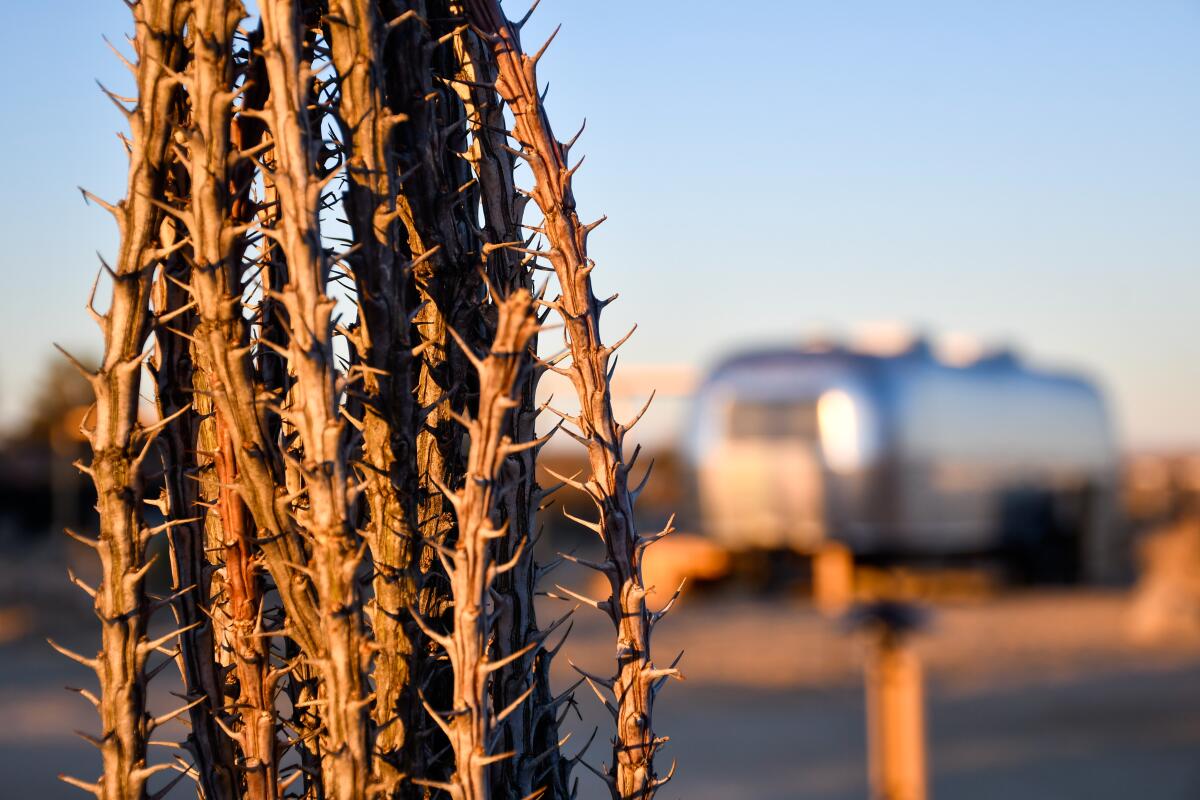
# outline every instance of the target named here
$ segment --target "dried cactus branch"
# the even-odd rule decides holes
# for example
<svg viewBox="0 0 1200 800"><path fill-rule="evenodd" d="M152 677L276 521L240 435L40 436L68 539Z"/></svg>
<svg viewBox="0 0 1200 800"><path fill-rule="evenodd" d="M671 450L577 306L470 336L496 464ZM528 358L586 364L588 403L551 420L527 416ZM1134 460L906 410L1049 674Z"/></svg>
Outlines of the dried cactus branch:
<svg viewBox="0 0 1200 800"><path fill-rule="evenodd" d="M517 379L528 363L527 345L537 326L528 292L520 290L497 302L498 323L490 353L482 360L467 351L479 375L479 403L474 418L463 420L470 439L465 483L456 490L443 487L458 522L458 538L452 550L442 549L453 597L452 630L443 642L453 671L453 708L442 724L455 754L455 772L447 788L456 800L485 800L492 796L487 774L487 766L512 754L490 754L491 726L514 708L503 709L494 719L490 706L491 676L515 656L490 661L487 657L494 613L490 599L495 577L507 567L492 559L493 542L508 535L497 523L497 489L511 441L507 436L507 419L518 402L512 397Z"/></svg>
<svg viewBox="0 0 1200 800"><path fill-rule="evenodd" d="M230 136L237 130L242 148L255 145L233 124L235 89L231 51L232 36L245 11L237 0L205 0L195 3L196 38L200 42L192 68L193 126L187 145L192 183L190 210L186 218L195 260L190 286L199 319L194 333L199 367L205 372L214 412L219 416L236 455L239 496L252 513L256 526L263 531L261 546L288 615L292 633L305 649L313 647L318 615L308 584L295 580L292 565L303 561L285 501L281 502L278 488L283 482L281 460L268 433L262 391L252 366L247 325L242 313L241 262L247 244L243 232L253 213L245 194L250 184L245 159L239 159ZM261 100L266 86L255 86L251 92Z"/></svg>
<svg viewBox="0 0 1200 800"><path fill-rule="evenodd" d="M102 363L90 380L95 393L94 430L90 436L93 456L89 472L96 486L101 529L97 549L103 573L95 595L95 611L101 623L101 650L92 664L100 680L99 708L102 730L98 741L104 773L95 785L85 785L103 800L141 800L153 768L146 765L146 745L150 722L146 709L146 660L154 646L145 638L149 613L143 580L151 565L146 560L147 531L142 518L143 484L138 472L155 436L138 425L140 379L150 323L148 303L153 274L176 243L173 224L156 202L163 194L179 89L177 74L186 53L182 43L183 7L172 0L145 0L132 7L135 26L137 105L126 113L130 128L127 198L111 210L122 234L114 271L111 306L101 319L105 342Z"/></svg>
<svg viewBox="0 0 1200 800"><path fill-rule="evenodd" d="M397 237L409 260L414 309L411 318L412 352L417 354L408 379L415 395L414 452L416 471L414 555L411 559L410 580L418 593L417 610L437 628L444 630L449 602L448 584L436 554L437 546L451 545L456 538L454 514L436 484L457 484L465 468L465 448L453 415L465 410L475 377L465 357L449 338L449 326L482 350L489 341L479 308L486 295L479 274L479 242L475 230L475 207L470 168L460 152L465 142L466 122L458 97L446 80L457 72L446 28L452 23L446 1L414 2L390 0L381 4L390 30L384 45L383 72L386 102L395 122L393 141L400 172L396 190ZM444 776L450 765L445 762L446 741L414 692L409 692L405 716L412 725L403 756L411 774L425 778ZM440 648L410 619L409 635L413 645L409 680L437 705L448 703L451 689Z"/></svg>
<svg viewBox="0 0 1200 800"><path fill-rule="evenodd" d="M193 385L194 365L187 336L172 333L170 326L185 331L194 330L194 313L188 312L172 318L173 313L190 305L185 259L181 254L166 263L155 285L154 307L157 311L156 354L153 371L160 418L173 420L159 437L163 469L162 507L170 525L166 531L171 562L173 598L171 602L178 627L187 631L181 634L178 661L186 695L206 699L189 709L190 731L185 747L195 755L198 782L205 796L220 800L236 798L238 782L233 769L233 742L214 720L214 713L224 706L222 682L215 649L210 561L206 553L205 520L199 509L201 467L196 448L207 397Z"/></svg>
<svg viewBox="0 0 1200 800"><path fill-rule="evenodd" d="M235 737L239 747L247 800L275 800L279 797L277 748L275 743L276 715L268 638L264 637L262 616L265 599L252 529L252 523L237 491L237 468L232 439L218 414L215 427L217 449L214 454L215 471L219 489L218 505L223 541L225 587L228 597L230 651L238 690L232 704L240 721Z"/></svg>
<svg viewBox="0 0 1200 800"><path fill-rule="evenodd" d="M322 245L320 230L321 194L330 177L315 174L321 138L309 111L309 83L315 70L305 55L303 8L291 0L265 0L260 5L264 34L263 53L270 89L266 113L273 140L276 168L272 178L280 209L279 227L271 232L288 262L289 282L278 291L288 316L287 362L296 379L283 413L303 450L299 470L306 502L292 511L312 551L308 564L320 611L318 641L309 655L321 677L325 789L331 797L346 800L365 796L371 775L365 669L368 653L357 574L362 555L359 538L351 523L346 425L340 413L332 339L334 299L327 293L330 264Z"/></svg>
<svg viewBox="0 0 1200 800"><path fill-rule="evenodd" d="M663 674L653 666L650 653L651 623L641 571L641 554L647 542L637 532L622 443L628 428L616 422L611 400L609 360L617 346L605 346L600 335L600 316L603 304L593 293L590 275L595 263L587 257L588 228L577 215L571 184L574 168L567 166L566 149L554 136L537 88L536 63L544 49L532 57L522 52L518 29L505 18L497 0L466 0L472 25L488 40L499 72L495 87L513 113L513 134L535 179L530 194L544 216L542 230L550 247L545 255L556 273L563 295L553 304L563 320L572 363L565 369L577 392L581 410L576 420L587 449L592 475L587 487L600 512L599 532L607 551L606 572L612 592L604 607L617 628L618 655L614 689L617 705L613 771L608 776L613 797L648 800L666 780L657 778L653 756L665 741L654 734L652 719L655 681Z"/></svg>
<svg viewBox="0 0 1200 800"><path fill-rule="evenodd" d="M533 547L526 544L535 540L540 493L534 465L541 444L512 452L505 466L505 489L500 511L509 533L497 542L497 560L515 559L512 569L497 577L498 612L495 635L495 657L502 658L526 651L498 672L493 687L495 709L510 708L532 689L529 703L520 703L504 721L503 749L517 754L495 766L495 789L505 796L528 797L540 789L549 798L569 798L569 763L560 757L556 707L549 677L550 653L543 649L529 650L529 644L543 640L547 632L539 629L534 600L537 574ZM465 108L472 139L466 154L478 182L483 213L482 240L489 280L505 292L534 289L532 265L506 244L522 240L522 212L528 199L517 191L514 178L514 157L508 144L502 103L494 88L496 68L485 45L476 34L464 29L454 39L460 69L455 85ZM518 404L509 418L508 436L514 442L532 443L536 439L537 385L544 368L536 366L522 372L515 395ZM532 353L538 349L536 332L527 344ZM461 3L454 3L454 11L461 16Z"/></svg>
<svg viewBox="0 0 1200 800"><path fill-rule="evenodd" d="M188 70L193 124L180 141L188 156L192 200L183 219L190 229L194 265L190 289L199 319L194 332L198 376L196 383L213 418L195 440L214 466L210 500L216 504L210 519L212 553L224 557L220 567L223 593L221 647L227 648L237 686L231 719L238 720L232 735L241 753L238 785L248 799L273 800L277 797L277 755L274 742L275 708L268 681L269 646L259 634L262 600L253 523L248 524L245 497L272 498L273 485L264 475L266 465L244 446L247 440L261 442L261 424L256 410L241 301L240 266L247 244L243 232L251 213L248 199L250 167L237 155L242 145L242 128L234 120L236 73L232 39L246 12L238 0L197 0L192 5L193 58ZM312 614L308 597L296 604L290 576L285 575L284 602L301 615L300 604ZM247 471L259 481L240 481L236 452L245 453L241 461L257 463ZM263 514L261 498L256 504L271 530L273 502ZM271 546L277 562L283 561L283 543Z"/></svg>
<svg viewBox="0 0 1200 800"><path fill-rule="evenodd" d="M401 754L409 726L404 714L404 696L411 689L408 672L413 649L406 628L406 610L418 601L411 566L416 525L416 411L412 385L414 291L407 257L408 245L398 224L399 165L392 144L397 118L387 106L383 70L383 25L372 0L332 0L327 18L326 36L340 84L337 111L347 150L344 208L358 251L349 256L360 310L353 344L360 371L362 455L363 466L358 472L366 500L367 518L363 534L369 546L374 573L372 584L374 597L367 610L375 645L374 678L375 776L379 793L394 796L402 782Z"/></svg>

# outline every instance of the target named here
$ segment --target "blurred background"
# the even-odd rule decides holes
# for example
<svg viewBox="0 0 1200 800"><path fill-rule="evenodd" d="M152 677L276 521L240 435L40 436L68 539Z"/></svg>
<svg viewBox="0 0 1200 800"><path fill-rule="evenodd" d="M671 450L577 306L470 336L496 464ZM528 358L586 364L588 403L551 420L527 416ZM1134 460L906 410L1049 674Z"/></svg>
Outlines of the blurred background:
<svg viewBox="0 0 1200 800"><path fill-rule="evenodd" d="M677 512L679 529L645 565L660 604L690 579L676 610L655 636L659 662L683 649L686 680L663 691L659 722L680 769L667 797L863 798L882 751L880 683L884 622L923 620L911 634L896 634L908 699L923 696L928 793L943 798L1196 798L1200 793L1200 353L1195 307L1200 294L1200 5L1193 0L969 3L805 2L558 2L545 2L524 33L531 43L564 24L542 67L552 119L564 134L588 118L576 188L584 217L611 217L592 239L599 293L622 293L605 317L607 339L639 327L622 352L615 393L630 417L658 390L636 434L657 467L638 508L647 531ZM50 634L83 651L95 647L84 597L66 582L67 567L86 574L91 564L59 530L90 527L91 497L69 463L87 452L74 434L89 390L50 346L57 341L84 361L98 357L98 338L82 307L101 255L112 255L117 236L105 214L82 203L76 185L111 199L124 191L118 117L92 79L121 92L129 80L104 43L128 31L124 4L78 2L9 8L13 37L0 56L7 75L6 107L22 111L3 134L11 157L0 202L1 263L9 282L0 304L0 785L15 796L72 797L53 777L93 752L70 731L95 727L88 704L60 688L86 678L43 643ZM612 652L604 621L581 618L573 634L574 662L603 672ZM547 514L551 547L585 554L593 544L555 508ZM601 719L595 698L581 696L574 740L580 746ZM579 456L565 439L545 451L546 466L570 474ZM583 772L580 797L600 797L600 784ZM581 589L589 578L563 569L556 581Z"/></svg>

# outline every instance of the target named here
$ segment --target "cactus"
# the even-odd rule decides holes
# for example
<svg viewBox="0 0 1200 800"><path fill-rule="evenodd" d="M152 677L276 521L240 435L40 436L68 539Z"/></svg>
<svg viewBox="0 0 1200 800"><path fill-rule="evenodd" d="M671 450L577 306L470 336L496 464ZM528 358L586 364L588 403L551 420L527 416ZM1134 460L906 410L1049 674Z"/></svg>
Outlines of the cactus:
<svg viewBox="0 0 1200 800"><path fill-rule="evenodd" d="M538 438L537 380L548 368L565 371L580 390L583 412L573 419L594 471L584 488L596 500L613 599L591 602L617 621L621 650L615 679L580 678L613 689L617 736L612 769L597 770L617 798L648 798L664 781L654 771L653 695L673 670L653 667L639 559L648 538L634 529L628 473L607 390L609 355L598 336L599 304L591 294L585 228L574 215L564 149L554 141L513 27L492 3L443 0L260 0L255 21L239 0L135 0L135 98L110 96L128 118L129 194L109 209L122 233L107 312L93 312L105 338L104 359L89 377L97 401L84 427L94 452L84 470L97 485L99 537L71 534L97 550L103 570L96 588L70 577L94 598L103 649L93 658L55 647L98 674L100 692L81 691L100 711L102 776L63 779L106 800L158 798L189 778L206 800L305 798L572 798L571 769L583 756L565 757L557 729L575 686L556 694L550 685L551 636L571 614L541 627L533 601L543 569L533 558L538 509L547 495L536 482L536 455L562 424ZM542 253L528 249L523 212L530 197L539 207L563 297L548 301L532 280ZM147 706L147 683L170 663L179 666L183 703L158 715ZM538 332L553 309L566 319L571 365L538 358ZM172 586L161 598L146 587L149 539L160 532L168 539ZM138 421L141 375L149 366L159 421ZM513 183L517 157L534 165L535 188L526 196ZM186 738L174 745L153 731L177 717L188 722ZM160 635L152 615L169 606L175 623ZM152 745L168 745L168 761L148 758Z"/></svg>

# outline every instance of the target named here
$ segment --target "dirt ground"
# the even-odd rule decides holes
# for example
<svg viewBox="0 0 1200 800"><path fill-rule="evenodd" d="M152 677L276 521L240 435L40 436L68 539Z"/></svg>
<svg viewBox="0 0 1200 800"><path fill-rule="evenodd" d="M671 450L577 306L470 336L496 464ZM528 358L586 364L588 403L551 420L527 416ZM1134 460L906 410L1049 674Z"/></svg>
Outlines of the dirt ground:
<svg viewBox="0 0 1200 800"><path fill-rule="evenodd" d="M932 795L943 799L1140 798L1170 800L1200 797L1200 640L1188 638L1138 645L1128 634L1129 603L1126 594L1097 592L1040 593L935 608L929 630L918 638L928 680ZM660 661L686 648L683 665L687 680L664 689L655 723L671 740L663 756L679 760L678 777L660 796L693 800L724 798L847 800L866 797L860 640L800 602L726 596L687 597L655 636ZM52 799L83 796L53 778L60 771L92 776L98 768L94 754L71 730L94 730L95 723L87 703L61 687L83 680L82 671L32 636L18 636L0 647L0 797ZM569 648L573 661L594 672L607 671L612 647L609 631L597 616L579 616ZM609 758L606 721L595 698L581 691L570 752L597 726L602 726L588 757L594 764ZM605 797L598 780L580 768L580 800ZM563 658L557 678L566 682L570 669Z"/></svg>
<svg viewBox="0 0 1200 800"><path fill-rule="evenodd" d="M1148 798L1170 800L1200 797L1200 640L1136 644L1128 633L1129 601L1124 593L1066 592L1015 595L933 609L930 629L916 640L926 668L931 789L933 797L971 800ZM686 680L663 689L656 726L673 740L662 753L679 761L678 775L661 796L704 800L720 798L848 800L867 796L861 639L795 601L715 598L685 602L677 615L664 623L653 644L661 660L683 649ZM610 649L600 620L581 618L574 650L585 670L599 671ZM584 719L573 721L576 741L602 726L591 753L594 762L611 758L597 699L580 694ZM583 771L580 798L606 797L597 779Z"/></svg>

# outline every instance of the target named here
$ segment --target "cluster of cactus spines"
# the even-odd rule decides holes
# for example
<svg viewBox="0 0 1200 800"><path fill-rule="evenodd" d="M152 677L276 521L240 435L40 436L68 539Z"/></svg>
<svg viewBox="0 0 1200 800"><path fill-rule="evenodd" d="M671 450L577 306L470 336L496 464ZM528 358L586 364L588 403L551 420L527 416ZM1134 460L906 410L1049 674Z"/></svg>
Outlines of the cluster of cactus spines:
<svg viewBox="0 0 1200 800"><path fill-rule="evenodd" d="M612 689L617 723L614 767L596 771L619 798L649 798L662 783L653 770L652 695L673 670L653 668L639 559L648 538L637 535L621 442L607 390L609 349L600 344L583 228L574 215L564 149L550 135L531 65L496 4L458 0L258 0L256 20L238 0L135 0L135 98L110 95L130 122L128 197L110 206L122 233L108 310L94 315L106 338L102 365L90 375L97 402L86 423L101 522L98 540L72 534L98 551L103 575L93 595L103 647L94 659L58 648L98 674L100 692L79 691L100 710L103 772L97 782L63 778L105 800L157 799L188 778L205 800L574 798L571 769L584 755L564 756L558 730L576 687L555 694L550 684L551 635L571 614L540 627L533 599L546 568L534 560L538 512L548 495L536 482L536 454L561 425L538 438L537 380L549 368L573 378L584 406L572 435L586 443L594 476L583 487L599 505L612 600L592 603L617 621L620 665L616 679L580 678ZM147 706L147 682L167 664L178 664L184 692L180 706L156 717ZM537 332L552 309L564 316L572 365L539 360ZM158 532L168 539L172 587L162 598L147 590L148 542ZM534 288L540 234L564 294L552 302ZM149 366L159 421L139 423L140 380ZM518 158L533 166L533 192L516 189ZM176 719L190 729L182 742L164 740L161 726ZM176 624L150 634L153 612L168 606ZM547 222L525 226L522 213L532 197ZM167 745L167 760L147 758L150 745ZM168 769L175 772L152 791L147 779ZM145 466L152 451L162 460L160 473Z"/></svg>
<svg viewBox="0 0 1200 800"><path fill-rule="evenodd" d="M586 482L567 480L591 498L600 514L598 523L583 523L598 533L606 548L606 560L588 564L606 576L612 589L609 597L597 602L563 590L608 614L617 629L617 672L610 680L584 674L587 681L611 710L616 724L612 765L602 775L616 798L650 798L671 776L657 776L653 756L667 739L655 736L652 724L653 701L664 680L680 676L675 666L656 668L650 654L651 631L659 616L649 611L641 571L641 557L645 547L671 530L670 522L660 534L640 535L636 529L633 506L638 490L628 486L637 452L626 462L623 449L624 437L641 414L627 425L616 422L610 393L611 357L624 340L605 346L600 337L600 314L607 303L594 295L590 275L595 265L587 256L587 236L599 223L583 224L577 215L571 179L583 160L568 166L569 145L554 138L537 83L536 65L545 47L532 57L522 51L518 27L506 19L497 0L466 0L471 21L491 47L497 70L496 88L514 116L513 137L521 146L521 155L534 177L530 195L544 217L538 231L548 244L542 255L555 271L562 294L554 301L543 301L558 312L564 323L569 365L550 367L570 379L578 394L579 415L560 415L578 429L573 434L586 446L592 474ZM601 686L611 692L612 702L601 693Z"/></svg>

